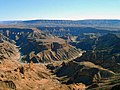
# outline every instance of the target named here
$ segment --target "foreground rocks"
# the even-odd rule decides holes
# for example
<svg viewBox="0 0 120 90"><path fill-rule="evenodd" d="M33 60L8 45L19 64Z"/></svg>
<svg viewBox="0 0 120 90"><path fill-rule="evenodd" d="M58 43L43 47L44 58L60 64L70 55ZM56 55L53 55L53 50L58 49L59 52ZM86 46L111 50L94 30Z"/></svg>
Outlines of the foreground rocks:
<svg viewBox="0 0 120 90"><path fill-rule="evenodd" d="M5 62L1 62L0 67L0 89L3 90L74 90L72 89L76 90L81 89L81 90L85 90L86 86L83 84L72 84L68 85L62 84L56 79L53 77L49 71L45 66L46 65L39 64L35 64L31 62L30 64L22 64L16 61L12 60L13 61L7 60L3 61Z"/></svg>

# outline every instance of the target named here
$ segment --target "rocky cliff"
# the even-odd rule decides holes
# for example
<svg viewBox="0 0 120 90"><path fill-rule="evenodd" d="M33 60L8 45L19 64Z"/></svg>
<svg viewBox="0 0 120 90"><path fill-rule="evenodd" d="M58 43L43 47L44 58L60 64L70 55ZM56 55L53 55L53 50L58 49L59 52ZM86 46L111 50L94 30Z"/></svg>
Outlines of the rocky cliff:
<svg viewBox="0 0 120 90"><path fill-rule="evenodd" d="M54 74L55 73L58 78L59 76L59 80L63 82L61 83L68 83L66 84L77 83L83 83L87 85L91 85L92 83L100 81L101 79L110 77L115 75L115 73L109 70L105 69L90 62L81 62L79 63L74 61L71 61L67 62L63 62L60 67L58 67L54 70Z"/></svg>
<svg viewBox="0 0 120 90"><path fill-rule="evenodd" d="M0 34L0 89L3 90L76 90L95 89L97 90L102 89L109 89L119 88L120 79L119 74L113 72L119 72L118 65L119 67L119 38L114 35L110 35L110 34L100 37L97 41L97 38L94 38L94 42L85 40L85 42L91 43L91 50L89 50L82 55L81 51L68 44L67 41L64 40L58 37L52 35L48 33L44 33L36 28L4 28L0 29L0 30L2 34ZM20 53L18 52L18 48L21 53L22 57L21 56L20 58ZM18 62L20 61L21 57L23 62ZM116 42L111 42L111 40L115 41ZM23 63L24 62L29 62L27 63ZM41 63L38 62L43 62ZM40 63L38 64L35 63Z"/></svg>
<svg viewBox="0 0 120 90"><path fill-rule="evenodd" d="M92 39L88 38L87 38L83 40L78 44L76 45L80 45L76 47L80 47L78 48L83 47L85 48L81 48L87 50L85 51L87 52L83 53L81 57L78 58L74 61L80 61L78 62L84 61L88 61L93 62L93 63L101 66L108 69L113 71L116 72L120 72L120 63L119 65L120 61L120 39L116 34L108 33L108 34L101 36L97 38Z"/></svg>
<svg viewBox="0 0 120 90"><path fill-rule="evenodd" d="M20 54L18 50L14 44L13 44L9 42L13 42L11 40L4 36L5 35L0 34L0 60L9 59L15 58L18 59L20 58Z"/></svg>
<svg viewBox="0 0 120 90"><path fill-rule="evenodd" d="M2 47L5 51L4 54L5 56L5 53L11 53L11 55L12 56L6 56L6 58L0 58L1 62L0 63L0 89L3 90L80 90L84 90L87 88L89 89L95 87L94 83L96 83L97 87L95 88L99 88L101 84L99 84L99 80L101 83L101 79L104 79L112 76L116 74L115 73L109 70L103 68L92 63L88 62L83 62L67 61L62 63L60 62L55 62L53 63L57 63L54 69L49 70L50 68L50 66L48 63L47 67L46 69L46 67L45 64L36 64L31 61L30 63L22 63L18 62L18 54L16 54L17 48L13 45L6 41L1 43L4 43L8 46ZM110 84L114 83L118 83L119 82L114 80L116 80L116 78L109 82ZM111 88L116 88L114 84L114 87L112 85ZM90 85L92 86L87 86L86 88L86 85ZM14 55L12 55L13 52ZM47 69L48 68L49 66L49 69ZM10 51L11 50L13 51ZM56 75L53 75L54 74Z"/></svg>
<svg viewBox="0 0 120 90"><path fill-rule="evenodd" d="M17 60L20 58L20 55L17 48L12 44L6 41L4 41L0 43L0 90L74 90L72 89L76 90L80 89L85 90L86 86L83 84L72 84L68 85L62 84L56 79L55 78L51 73L46 67L44 64L35 64L31 61L32 62L25 64L26 63L21 63Z"/></svg>
<svg viewBox="0 0 120 90"><path fill-rule="evenodd" d="M30 62L31 60L36 63L41 62L49 62L54 61L69 60L76 57L80 56L82 52L79 50L78 50L72 46L70 45L64 40L55 36L53 36L50 34L43 33L43 32L36 28L27 29L23 28L24 29L20 28L0 28L1 32L7 37L10 38L10 39L15 41L17 46L19 46L20 51L23 56L23 61L25 61Z"/></svg>

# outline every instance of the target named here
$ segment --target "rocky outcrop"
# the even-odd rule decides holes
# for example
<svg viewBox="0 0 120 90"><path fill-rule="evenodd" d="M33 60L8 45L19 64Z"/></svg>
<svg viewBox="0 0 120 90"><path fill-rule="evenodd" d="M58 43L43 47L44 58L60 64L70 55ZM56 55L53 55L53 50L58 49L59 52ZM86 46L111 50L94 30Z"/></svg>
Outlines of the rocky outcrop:
<svg viewBox="0 0 120 90"><path fill-rule="evenodd" d="M120 89L120 85L116 85L112 87L111 90L119 90Z"/></svg>
<svg viewBox="0 0 120 90"><path fill-rule="evenodd" d="M60 38L48 35L45 34L39 31L40 30L33 29L33 32L28 34L25 39L24 39L26 43L24 44L25 43L21 44L20 48L21 47L20 51L25 55L26 55L28 56L24 57L24 61L25 60L28 62L32 61L31 60L35 63L42 62L49 62L56 61L67 60L80 56L80 55L82 52L73 47L68 44L67 43L66 41ZM30 53L32 52L33 54ZM31 56L32 54L32 58Z"/></svg>
<svg viewBox="0 0 120 90"><path fill-rule="evenodd" d="M77 86L79 86L79 88L82 88L82 86L78 85L77 85L73 87L71 84L71 86L65 85L67 84L62 84L56 79L54 78L56 77L51 75L51 74L44 64L34 64L32 60L31 60L35 54L33 53L35 52L31 52L29 56L31 61L29 62L31 63L22 63L18 62L19 58L20 58L20 54L14 44L11 44L10 42L3 40L2 41L0 44L0 90L72 90L72 88L76 88L74 89L77 90L78 87ZM63 48L61 46L57 48ZM85 87L84 85L83 89Z"/></svg>
<svg viewBox="0 0 120 90"><path fill-rule="evenodd" d="M0 90L16 90L16 86L13 81L0 81Z"/></svg>
<svg viewBox="0 0 120 90"><path fill-rule="evenodd" d="M7 41L10 42L14 44L16 42L13 40L11 40L5 36L1 33L0 34L0 43L5 42L3 41Z"/></svg>
<svg viewBox="0 0 120 90"><path fill-rule="evenodd" d="M88 61L92 62L97 65L99 65L103 67L113 71L116 72L120 72L119 58L120 58L119 54L114 55L116 54L113 55L111 54L106 50L96 50L95 52L91 51L86 51L88 52L83 53L81 57L75 59L75 61L79 62L84 61Z"/></svg>
<svg viewBox="0 0 120 90"><path fill-rule="evenodd" d="M76 90L80 89L85 90L86 86L83 84L76 84L70 85L62 84L57 80L55 76L51 75L51 74L44 64L35 64L31 62L31 63L26 64L22 64L19 62L13 59L11 60L6 60L0 64L0 89L3 90L74 90L72 89Z"/></svg>
<svg viewBox="0 0 120 90"><path fill-rule="evenodd" d="M101 66L108 69L113 71L116 72L120 72L120 63L119 65L120 61L120 39L117 35L109 33L109 34L104 35L93 40L94 39L90 40L92 39L87 39L83 40L84 45L85 43L89 43L86 45L88 45L92 48L89 48L86 52L82 54L82 56L74 60L79 62L84 61L88 61L93 62L93 63ZM84 47L82 44L81 45Z"/></svg>
<svg viewBox="0 0 120 90"><path fill-rule="evenodd" d="M68 85L71 90L86 90L86 88L85 84L79 83L75 84L72 84Z"/></svg>
<svg viewBox="0 0 120 90"><path fill-rule="evenodd" d="M55 61L68 60L70 60L77 57L81 55L82 51L78 50L70 45L64 40L55 36L53 36L50 34L43 33L43 32L36 28L27 29L23 28L0 28L0 29L5 36L15 41L17 46L19 46L19 50L23 56L22 61L25 62L30 62L31 60L35 63L36 63L42 62L43 63Z"/></svg>
<svg viewBox="0 0 120 90"><path fill-rule="evenodd" d="M78 63L78 62L71 61L66 63L65 62L63 63L62 64L59 68L58 66L54 73L59 77L60 81L63 81L61 82L69 84L74 83L83 83L87 85L89 85L95 82L97 82L103 78L107 78L112 76L116 74L115 73L109 70L105 69L90 62L82 62Z"/></svg>
<svg viewBox="0 0 120 90"><path fill-rule="evenodd" d="M81 55L82 52L81 52L75 48L71 46L67 46L59 49L55 49L54 47L54 50L49 49L51 50L47 49L49 50L45 50L36 54L33 52L32 52L25 58L29 63L31 59L34 63L43 62L48 62L57 61L66 60L70 60L76 57Z"/></svg>
<svg viewBox="0 0 120 90"><path fill-rule="evenodd" d="M20 55L14 44L12 44L6 41L4 41L0 43L0 60L8 59L15 58L19 59L20 57Z"/></svg>

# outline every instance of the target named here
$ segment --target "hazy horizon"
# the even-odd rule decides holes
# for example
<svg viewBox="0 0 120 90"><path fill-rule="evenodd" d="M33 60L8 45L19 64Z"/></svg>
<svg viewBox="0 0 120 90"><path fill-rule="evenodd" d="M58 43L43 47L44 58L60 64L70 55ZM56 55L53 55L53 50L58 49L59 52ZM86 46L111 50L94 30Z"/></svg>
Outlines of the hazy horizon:
<svg viewBox="0 0 120 90"><path fill-rule="evenodd" d="M0 22L5 21L24 21L37 20L64 20L73 21L86 20L120 20L120 19L101 19L97 18L99 19L75 19L77 20L71 19L15 19L11 20L13 19L9 20L0 20Z"/></svg>

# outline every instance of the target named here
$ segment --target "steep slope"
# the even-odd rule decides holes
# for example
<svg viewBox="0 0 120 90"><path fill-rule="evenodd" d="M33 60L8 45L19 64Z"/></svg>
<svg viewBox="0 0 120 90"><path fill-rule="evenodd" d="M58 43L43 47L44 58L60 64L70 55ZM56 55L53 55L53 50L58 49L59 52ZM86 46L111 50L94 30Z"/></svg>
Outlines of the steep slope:
<svg viewBox="0 0 120 90"><path fill-rule="evenodd" d="M120 38L118 37L114 34L110 33L108 33L108 34L98 38L98 40L96 42L96 49L99 50L99 49L102 50L100 49L105 50L103 49L109 50L113 50L110 52L116 53L119 52L120 52L119 48L120 42ZM114 51L115 51L116 52L114 52Z"/></svg>
<svg viewBox="0 0 120 90"><path fill-rule="evenodd" d="M65 61L62 63L55 62L51 64L49 64L48 63L47 68L50 69L53 74L57 76L56 79L60 81L60 82L64 84L71 85L72 83L72 85L76 84L75 85L83 83L86 85L86 90L113 90L115 87L115 90L119 88L120 78L119 74L117 74L110 70L103 68L100 66L99 66L87 61L80 62L70 61L66 61L65 63ZM77 90L79 90L78 88Z"/></svg>
<svg viewBox="0 0 120 90"><path fill-rule="evenodd" d="M46 66L39 64L41 65L27 64L21 64L18 62L12 59L12 61L8 60L5 60L7 61L1 63L0 66L0 89L5 90L44 90L42 89L46 90L50 90L54 89L61 90L70 90L66 85L62 85L56 80L51 78L49 71L44 67Z"/></svg>
<svg viewBox="0 0 120 90"><path fill-rule="evenodd" d="M119 83L119 77L113 72L119 72L119 39L116 35L112 34L109 34L98 38L91 39L93 40L87 41L90 39L88 39L83 43L88 42L89 45L90 45L91 49L86 52L82 55L82 51L79 50L70 45L64 40L60 38L54 36L50 34L43 33L43 32L36 28L24 29L26 28L2 28L1 32L5 35L0 35L1 42L0 43L0 56L0 89L6 90L4 89L25 90L76 90L83 89L83 90L87 88L90 89L96 88L97 89L101 87L101 85L102 85L104 89L104 84L108 87L110 83L111 88L115 86ZM18 46L19 50L23 56L20 58L20 54L15 46L15 42ZM21 63L16 60L21 59L22 58L22 62L27 62L29 63ZM61 64L62 60L66 60L63 63L62 62ZM14 44L9 43L13 41ZM46 64L41 64L42 63L40 62L44 63ZM9 40L11 39L15 41ZM35 63L39 63L39 64L35 64ZM55 66L53 65L55 62ZM110 42L113 41L115 42ZM72 60L75 59L74 61ZM118 77L118 82L117 80ZM105 84L104 82L105 79Z"/></svg>
<svg viewBox="0 0 120 90"><path fill-rule="evenodd" d="M102 36L95 40L93 44L92 45L93 49L92 47L92 50L89 50L84 53L81 57L76 59L76 61L89 61L94 63L98 65L100 65L105 68L109 69L115 72L120 72L120 68L119 70L120 66L119 64L120 62L120 46L119 48L120 44L120 38L118 37L114 34L109 34Z"/></svg>
<svg viewBox="0 0 120 90"><path fill-rule="evenodd" d="M16 49L15 45L9 42L14 42L12 41L0 33L0 59L2 60L6 59L10 58L8 59L15 58L20 59L18 58L20 58L20 54L18 50L19 49ZM17 57L15 57L15 56L16 56Z"/></svg>
<svg viewBox="0 0 120 90"><path fill-rule="evenodd" d="M32 61L31 60L36 63L41 62L49 62L54 61L69 60L73 58L77 57L81 55L82 51L80 51L68 44L67 43L66 41L60 38L53 36L50 34L43 33L43 32L36 28L27 29L23 28L0 28L1 32L9 38L15 41L17 46L19 46L20 50L19 50L23 56L23 61L28 62Z"/></svg>
<svg viewBox="0 0 120 90"><path fill-rule="evenodd" d="M50 71L48 70L44 64L35 64L31 61L30 63L26 63L28 64L18 62L18 60L20 57L20 55L17 48L16 49L15 45L8 42L2 39L4 41L0 42L0 90L74 90L83 89L83 90L87 87L83 84L73 84L69 85L61 84L55 77L51 75Z"/></svg>
<svg viewBox="0 0 120 90"><path fill-rule="evenodd" d="M67 62L63 62L60 67L57 67L54 72L55 73L58 78L59 76L59 80L63 82L64 83L70 84L73 83L83 83L87 85L89 85L95 82L97 82L104 78L107 78L115 75L115 73L109 70L105 69L90 62L81 62L79 63L74 61L71 61Z"/></svg>

